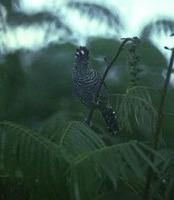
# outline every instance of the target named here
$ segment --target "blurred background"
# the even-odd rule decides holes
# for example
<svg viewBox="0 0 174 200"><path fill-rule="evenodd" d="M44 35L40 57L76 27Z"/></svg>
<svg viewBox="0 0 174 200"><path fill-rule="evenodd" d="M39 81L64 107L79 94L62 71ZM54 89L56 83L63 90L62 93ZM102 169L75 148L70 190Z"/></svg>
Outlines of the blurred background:
<svg viewBox="0 0 174 200"><path fill-rule="evenodd" d="M158 99L158 90L162 86L170 53L164 49L164 46L173 47L174 43L174 38L169 36L174 30L174 17L173 6L174 4L172 0L148 0L144 1L132 0L123 1L119 0L103 0L89 1L63 0L1 0L0 5L0 110L0 120L10 120L36 129L44 127L44 124L56 122L59 124L58 129L64 128L66 122L73 119L83 121L89 111L82 105L79 102L73 94L72 87L71 73L74 62L74 52L78 45L86 45L90 51L90 63L102 74L106 66L104 58L111 60L120 44L122 37L129 37L138 36L141 40L138 51L140 58L139 67L141 70L138 85L144 86L152 88L152 98L155 106ZM127 51L125 50L107 77L107 84L109 93L112 94L124 93L130 82L131 78L127 56ZM173 103L174 97L173 93L174 79L172 75L171 83L165 110L166 115L170 117L170 121L166 116L166 122L165 129L170 131L174 128L171 122L174 110ZM96 129L102 129L97 124L101 124L100 116L96 113Z"/></svg>
<svg viewBox="0 0 174 200"><path fill-rule="evenodd" d="M157 112L161 95L161 89L163 88L171 52L163 47L174 47L174 37L169 36L174 32L174 0L80 0L0 0L0 152L0 199L5 200L47 200L58 199L95 200L132 199L142 200L148 193L146 186L151 188L150 194L154 200L167 200L174 199L174 150L174 138L173 134L174 126L174 75L172 74L166 97L164 109L164 119L161 130L162 134L158 137L159 148L151 148L156 130ZM100 113L96 111L92 120L92 130L83 123L90 110L82 105L75 96L72 89L72 68L75 62L74 53L79 45L85 45L90 51L90 63L101 75L106 68L107 62L111 61L122 41L120 38L133 37L138 36L141 42L134 45L126 44L121 54L110 70L106 80L106 86L111 103L118 116L120 132L116 136L109 133ZM151 175L152 181L146 180L146 174ZM151 173L145 173L151 169L155 170Z"/></svg>

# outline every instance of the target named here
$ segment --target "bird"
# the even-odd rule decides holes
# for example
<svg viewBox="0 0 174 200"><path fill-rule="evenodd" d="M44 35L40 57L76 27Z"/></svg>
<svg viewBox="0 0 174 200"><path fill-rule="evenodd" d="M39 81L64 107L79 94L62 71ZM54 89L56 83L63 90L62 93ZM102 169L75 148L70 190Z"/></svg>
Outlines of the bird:
<svg viewBox="0 0 174 200"><path fill-rule="evenodd" d="M106 90L102 84L102 86L100 90L98 95L97 102L95 102L95 97L102 80L99 74L95 69L95 68L90 66L89 63L89 51L86 46L81 46L76 49L75 54L75 62L73 66L72 72L72 76L73 88L75 94L86 107L91 108L94 104L101 113L108 128L109 132L112 132L115 136L119 131L117 120L117 116L111 105L109 104L108 99L108 95Z"/></svg>

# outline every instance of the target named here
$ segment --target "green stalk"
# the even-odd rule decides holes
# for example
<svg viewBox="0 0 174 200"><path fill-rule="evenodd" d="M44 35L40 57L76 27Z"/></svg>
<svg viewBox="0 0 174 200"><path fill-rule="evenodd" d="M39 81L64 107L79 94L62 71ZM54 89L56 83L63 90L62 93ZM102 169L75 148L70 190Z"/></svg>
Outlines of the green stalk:
<svg viewBox="0 0 174 200"><path fill-rule="evenodd" d="M92 118L95 108L95 104L97 101L98 96L101 89L105 81L107 75L112 66L119 56L123 49L123 48L127 42L131 41L135 42L134 41L138 39L139 38L133 37L135 38L125 38L119 47L116 53L116 54L108 65L103 75L99 86L94 98L94 103L90 110L88 117L86 121L87 124L90 125L90 122Z"/></svg>
<svg viewBox="0 0 174 200"><path fill-rule="evenodd" d="M152 147L155 150L157 150L159 142L161 131L163 120L164 116L163 111L164 106L167 93L168 85L169 87L170 77L171 75L173 70L174 56L174 49L171 49L172 51L170 60L168 68L166 77L163 88L161 92L160 103L159 102L158 117L156 127L156 133L155 131ZM145 188L144 193L144 200L149 200L150 198L150 190L153 179L154 174L152 169L150 168L149 167L147 175ZM153 154L152 154L151 159L153 163L155 159L155 158Z"/></svg>

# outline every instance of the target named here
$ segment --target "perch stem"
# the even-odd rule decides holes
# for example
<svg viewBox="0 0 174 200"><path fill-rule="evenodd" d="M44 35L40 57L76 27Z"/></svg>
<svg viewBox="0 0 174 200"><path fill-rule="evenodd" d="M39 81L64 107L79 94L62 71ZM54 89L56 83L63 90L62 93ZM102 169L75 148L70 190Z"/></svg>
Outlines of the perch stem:
<svg viewBox="0 0 174 200"><path fill-rule="evenodd" d="M102 88L102 84L103 85L107 75L112 66L119 56L122 51L124 46L128 41L132 41L134 39L130 38L125 38L119 47L116 53L116 54L108 65L103 75L100 83L95 95L94 101L96 102L101 88ZM92 118L95 108L95 102L91 108L90 112L86 121L87 124L90 125L90 122Z"/></svg>
<svg viewBox="0 0 174 200"><path fill-rule="evenodd" d="M169 86L170 78L172 71L174 60L174 49L171 49L172 51L170 60L168 68L166 77L163 88L161 92L161 96L159 106L158 113L158 117L156 125L156 130L154 136L152 147L155 151L158 147L160 136L162 126L163 118L164 118L163 111L165 100L167 92L168 86ZM144 193L144 200L149 200L150 198L150 190L154 174L152 169L150 168L149 167L147 174L146 183ZM152 153L151 158L152 162L154 162L155 158L153 154Z"/></svg>

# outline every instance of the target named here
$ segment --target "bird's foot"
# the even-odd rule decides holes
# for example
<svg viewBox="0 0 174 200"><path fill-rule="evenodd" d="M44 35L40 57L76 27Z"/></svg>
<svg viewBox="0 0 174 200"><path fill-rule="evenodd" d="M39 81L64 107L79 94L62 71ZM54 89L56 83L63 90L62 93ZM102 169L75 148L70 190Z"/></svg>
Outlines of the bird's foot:
<svg viewBox="0 0 174 200"><path fill-rule="evenodd" d="M92 122L91 121L89 122L88 118L85 118L84 120L84 124L85 123L90 127L92 127Z"/></svg>
<svg viewBox="0 0 174 200"><path fill-rule="evenodd" d="M101 100L99 99L97 100L92 102L92 104L95 108L99 108L101 105Z"/></svg>

